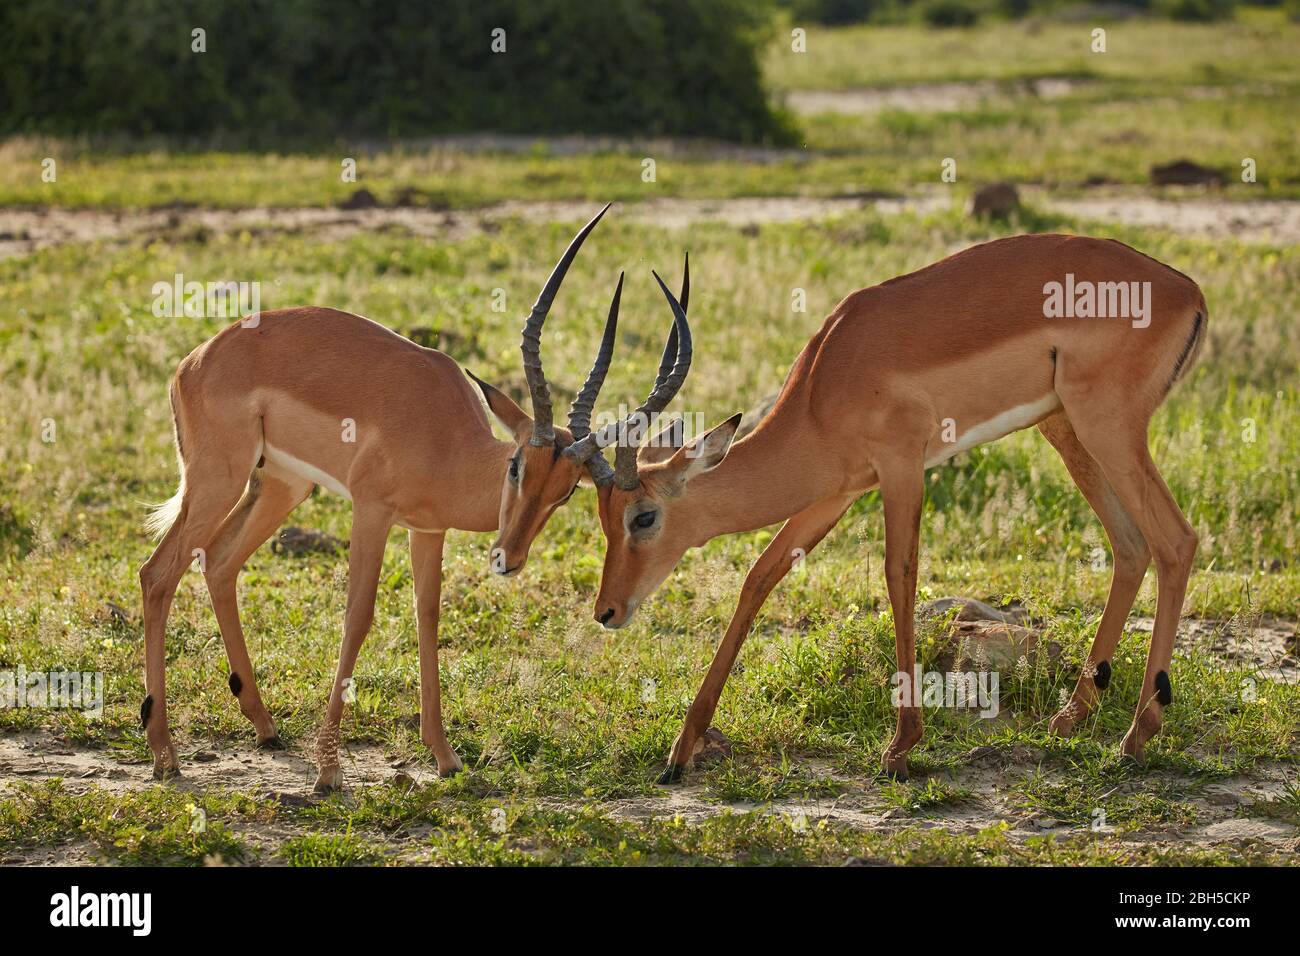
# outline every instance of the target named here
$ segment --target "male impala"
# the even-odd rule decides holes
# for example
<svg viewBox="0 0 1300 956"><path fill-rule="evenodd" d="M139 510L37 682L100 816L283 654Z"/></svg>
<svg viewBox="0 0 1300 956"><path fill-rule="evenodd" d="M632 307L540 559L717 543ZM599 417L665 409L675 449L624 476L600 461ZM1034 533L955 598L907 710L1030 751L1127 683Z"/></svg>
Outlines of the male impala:
<svg viewBox="0 0 1300 956"><path fill-rule="evenodd" d="M319 484L353 500L347 609L339 663L318 743L319 790L341 786L337 736L346 688L372 617L386 539L393 524L409 529L420 661L421 739L434 753L440 775L454 773L462 765L447 741L441 717L436 642L444 535L447 530L489 531L506 522L528 530L494 549L494 569L514 574L526 558L528 542L575 489L580 473L551 468L558 448L586 435L592 405L610 364L619 306L616 292L594 367L570 414L570 429L555 428L539 351L541 327L570 263L608 205L573 238L536 300L523 332L522 352L535 415L531 418L503 393L475 378L488 406L513 437L504 443L494 437L478 396L455 361L359 316L330 309L305 307L273 311L225 329L181 361L170 388L181 477L179 491L150 517L149 526L162 540L139 574L143 591L147 693L140 714L154 758L154 777L180 772L167 724L164 636L167 615L179 580L198 555L230 663L229 686L263 747L281 747L274 723L260 698L238 615L235 581L242 564ZM592 474L604 478L610 467L602 460L592 462Z"/></svg>
<svg viewBox="0 0 1300 956"><path fill-rule="evenodd" d="M622 628L688 550L724 533L752 530L788 518L746 577L735 613L671 752L664 783L679 778L699 747L737 654L761 604L798 557L810 551L863 492L880 487L886 538L885 570L896 639L897 668L916 687L913 619L924 470L970 448L1035 423L1061 455L1072 477L1105 526L1115 559L1110 595L1072 699L1051 721L1051 730L1065 735L1094 705L1111 678L1110 659L1152 555L1159 575L1156 619L1136 714L1121 749L1139 758L1172 699L1167 669L1197 540L1148 454L1147 428L1154 411L1197 356L1206 334L1206 304L1194 281L1114 240L1034 234L986 242L911 274L854 293L842 301L796 359L773 409L752 434L732 446L739 414L664 459L658 446L636 454L628 441L618 448L616 474L599 488L599 510L608 545L595 616L606 628ZM905 777L907 753L923 734L920 707L903 706L882 763L888 773ZM1117 295L1115 282L1146 296L1139 319L1045 317L1098 313L1096 294ZM1091 308L1059 311L1061 284L1090 291ZM620 432L606 428L567 450L580 461ZM665 288L680 327L689 363L689 335L684 317ZM664 394L653 394L641 412L663 410ZM672 444L681 445L680 432L668 432Z"/></svg>

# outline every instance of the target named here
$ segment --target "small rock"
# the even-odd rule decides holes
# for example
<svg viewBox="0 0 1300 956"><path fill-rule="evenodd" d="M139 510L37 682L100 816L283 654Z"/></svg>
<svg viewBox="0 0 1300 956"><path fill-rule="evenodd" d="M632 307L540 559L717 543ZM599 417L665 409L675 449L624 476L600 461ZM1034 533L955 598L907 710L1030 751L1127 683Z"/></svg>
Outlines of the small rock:
<svg viewBox="0 0 1300 956"><path fill-rule="evenodd" d="M974 763L1003 763L1002 756L1000 749L990 745L982 745L974 748L966 753L965 758L968 761Z"/></svg>
<svg viewBox="0 0 1300 956"><path fill-rule="evenodd" d="M398 772L391 777L389 782L395 787L402 789L409 790L415 789L417 785L415 779L405 772Z"/></svg>
<svg viewBox="0 0 1300 956"><path fill-rule="evenodd" d="M359 188L350 196L338 204L338 208L350 210L368 209L378 207L380 203L375 195L365 188Z"/></svg>
<svg viewBox="0 0 1300 956"><path fill-rule="evenodd" d="M213 762L217 760L218 756L216 753L208 751L197 751L193 756L193 761L203 763Z"/></svg>
<svg viewBox="0 0 1300 956"><path fill-rule="evenodd" d="M269 791L263 794L263 799L285 806L294 807L305 807L312 806L316 801L309 797L297 794L275 791Z"/></svg>
<svg viewBox="0 0 1300 956"><path fill-rule="evenodd" d="M695 752L694 762L697 766L703 764L724 759L731 755L733 747L732 743L716 728L710 727L705 732Z"/></svg>
<svg viewBox="0 0 1300 956"><path fill-rule="evenodd" d="M274 554L301 555L311 553L337 554L348 549L348 543L327 533L291 526L283 530L272 543L271 549Z"/></svg>
<svg viewBox="0 0 1300 956"><path fill-rule="evenodd" d="M1016 670L1023 658L1030 667L1036 665L1040 652L1045 652L1050 665L1058 664L1061 657L1061 646L1053 640L1040 647L1040 635L1033 630L1016 625L985 621L971 622L958 621L945 638L936 662L937 669L942 672L994 671L1009 672Z"/></svg>
<svg viewBox="0 0 1300 956"><path fill-rule="evenodd" d="M111 601L105 603L103 607L113 624L124 626L130 625L130 615L128 611L119 605Z"/></svg>
<svg viewBox="0 0 1300 956"><path fill-rule="evenodd" d="M872 857L852 857L847 860L842 865L846 867L893 867L898 865L882 858Z"/></svg>
<svg viewBox="0 0 1300 956"><path fill-rule="evenodd" d="M1018 608L1013 608L1005 611L999 610L984 602L972 598L956 597L944 597L924 602L916 611L915 616L918 622L944 616L954 607L961 607L955 619L959 621L994 621L1010 624L1021 624L1024 619L1024 611Z"/></svg>
<svg viewBox="0 0 1300 956"><path fill-rule="evenodd" d="M1003 220L1008 218L1020 208L1020 202L1018 192L1015 186L1009 183L1001 182L984 186L978 189L973 196L970 213L972 217Z"/></svg>
<svg viewBox="0 0 1300 956"><path fill-rule="evenodd" d="M1149 172L1151 182L1155 185L1205 185L1222 187L1226 181L1224 175L1218 171L1187 160L1180 160L1164 165L1153 165Z"/></svg>

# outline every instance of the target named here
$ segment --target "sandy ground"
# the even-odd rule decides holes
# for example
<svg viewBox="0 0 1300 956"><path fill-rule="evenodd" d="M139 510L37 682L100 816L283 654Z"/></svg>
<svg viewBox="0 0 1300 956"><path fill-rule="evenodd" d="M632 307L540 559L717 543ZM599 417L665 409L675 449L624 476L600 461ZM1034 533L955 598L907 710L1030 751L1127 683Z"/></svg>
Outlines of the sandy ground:
<svg viewBox="0 0 1300 956"><path fill-rule="evenodd" d="M937 83L836 90L809 90L788 92L781 99L795 113L807 115L826 113L860 116L870 115L888 109L896 109L911 112L928 112L953 111L977 105L983 101L994 99L1005 100L1007 96L1052 99L1068 95L1083 84L1079 81L1066 78L1038 78L1019 83L1001 84L992 81Z"/></svg>
<svg viewBox="0 0 1300 956"><path fill-rule="evenodd" d="M768 805L718 802L689 777L679 786L659 788L655 795L608 801L601 806L613 816L629 819L680 815L690 823L724 812L757 810L786 816L795 828L825 819L835 824L884 833L911 827L940 827L954 834L969 834L1005 822L1013 839L1049 834L1067 835L1091 831L1090 826L1053 819L1019 804L1016 788L1033 775L1068 783L1068 777L1033 746L1010 748L975 747L957 771L932 774L938 780L970 791L968 800L915 812L899 809L885 801L877 780L842 775L822 760L792 758L797 769L816 778L832 777L844 790L834 798L778 801ZM1111 797L1140 793L1149 781L1171 786L1195 810L1194 823L1120 833L1122 843L1213 846L1254 841L1278 851L1300 852L1300 834L1294 826L1250 812L1253 805L1282 795L1295 770L1286 765L1264 765L1247 774L1197 788L1192 780L1164 774L1127 780L1110 792ZM175 728L183 775L164 785L183 791L240 790L298 805L318 799L311 790L316 776L309 750L298 744L283 752L260 751L247 744L214 746L187 740L183 728ZM0 734L0 790L16 782L60 778L72 791L95 787L120 793L154 786L151 762L118 758L106 751L71 745L47 730ZM1255 667L1261 681L1300 682L1296 622L1267 618L1252 625L1189 619L1180 624L1180 645L1203 647L1231 666ZM438 785L433 761L394 759L374 745L345 745L341 756L348 791L409 778L418 786ZM95 852L89 844L11 851L0 857L0 865L95 863ZM270 861L278 844L304 829L287 819L273 823L234 822L232 829ZM423 832L405 833L390 849L411 863L421 860ZM576 801L551 800L542 805L569 808L581 805ZM1131 627L1149 630L1151 619L1135 618Z"/></svg>
<svg viewBox="0 0 1300 956"><path fill-rule="evenodd" d="M0 258L24 255L45 247L76 242L128 242L193 237L211 233L306 234L324 242L360 233L392 231L442 241L457 241L469 235L497 228L502 221L516 218L531 222L586 219L594 207L588 202L554 201L550 202L510 202L468 211L438 211L411 207L346 210L331 208L259 208L232 210L193 208L120 211L47 208L0 208ZM1179 200L1152 197L1141 192L1109 192L1089 197L1057 198L1031 188L1023 190L1025 201L1039 208L1086 219L1165 229L1190 236L1233 237L1246 242L1300 243L1300 202L1275 200L1248 202L1196 198ZM925 214L943 210L956 200L941 190L905 198L844 197L840 198L781 197L725 199L657 199L618 207L619 217L671 228L684 228L698 222L722 222L737 226L758 226L800 221L820 221L867 208L886 214L909 212Z"/></svg>
<svg viewBox="0 0 1300 956"><path fill-rule="evenodd" d="M717 802L688 778L683 785L660 788L658 794L603 802L601 808L619 819L681 816L689 823L722 813L757 810L786 816L795 828L824 821L883 834L912 827L941 828L956 835L971 834L1004 821L1013 840L1049 834L1065 836L1090 832L1091 826L1057 820L1019 805L1011 787L1037 774L1052 780L1066 780L1061 772L1043 764L1045 754L1027 746L1009 752L976 747L958 772L935 773L935 779L970 790L971 799L913 813L888 804L874 780L842 776L818 761L795 761L819 777L835 777L844 790L834 798L780 801L765 805ZM1161 774L1159 784L1188 787L1184 801L1194 807L1195 822L1120 834L1123 843L1210 846L1255 841L1279 851L1300 851L1296 827L1249 814L1252 805L1283 793L1290 768L1266 765L1249 774L1220 781L1196 790L1192 781ZM240 746L233 749L181 751L183 775L164 785L186 792L238 789L300 805L318 799L310 790L315 773L308 755L297 748L275 754ZM29 781L62 778L66 789L76 791L94 786L117 792L155 787L149 763L121 763L102 751L69 747L46 731L0 735L0 782ZM430 767L392 761L376 746L351 746L343 754L348 792L408 775L419 786L436 786L436 775ZM88 843L9 851L0 857L0 865L63 865L98 862L95 850ZM265 823L238 821L227 824L241 839L258 849L269 863L281 841L311 828L289 822ZM421 832L405 833L393 848L412 861L419 861ZM1145 780L1139 777L1117 786L1111 797L1142 792ZM578 801L544 800L541 805L572 810L582 806Z"/></svg>

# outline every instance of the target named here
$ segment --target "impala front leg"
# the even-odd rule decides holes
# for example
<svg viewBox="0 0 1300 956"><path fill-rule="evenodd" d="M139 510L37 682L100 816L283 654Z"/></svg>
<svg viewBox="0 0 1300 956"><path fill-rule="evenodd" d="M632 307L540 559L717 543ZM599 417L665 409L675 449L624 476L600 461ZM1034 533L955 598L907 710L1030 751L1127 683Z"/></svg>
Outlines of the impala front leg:
<svg viewBox="0 0 1300 956"><path fill-rule="evenodd" d="M359 651L372 623L378 583L388 531L391 525L392 513L387 509L367 508L357 503L354 507L354 517L349 552L349 589L343 638L337 672L329 700L326 719L317 740L317 754L319 773L315 788L319 792L326 792L342 787L342 775L339 763L339 727L344 707L344 693L351 679Z"/></svg>
<svg viewBox="0 0 1300 956"><path fill-rule="evenodd" d="M659 779L659 783L672 783L680 779L701 745L702 738L712 719L722 690L758 611L774 587L835 525L855 498L850 495L825 499L790 518L763 552L746 577L736 609L703 683L687 714L683 727L672 749L668 766Z"/></svg>
<svg viewBox="0 0 1300 956"><path fill-rule="evenodd" d="M437 636L441 580L441 562L445 535L441 533L425 533L412 531L410 535L411 553L414 581L420 669L420 725L422 742L434 753L440 776L450 776L462 769L462 764L447 740L441 713Z"/></svg>
<svg viewBox="0 0 1300 956"><path fill-rule="evenodd" d="M924 494L924 464L918 460L898 462L880 467L880 485L886 536L885 570L895 632L897 671L906 677L906 687L917 688L914 619L920 517ZM908 777L907 753L921 738L923 731L922 710L916 700L899 707L895 736L883 754L882 765L885 773L904 780Z"/></svg>

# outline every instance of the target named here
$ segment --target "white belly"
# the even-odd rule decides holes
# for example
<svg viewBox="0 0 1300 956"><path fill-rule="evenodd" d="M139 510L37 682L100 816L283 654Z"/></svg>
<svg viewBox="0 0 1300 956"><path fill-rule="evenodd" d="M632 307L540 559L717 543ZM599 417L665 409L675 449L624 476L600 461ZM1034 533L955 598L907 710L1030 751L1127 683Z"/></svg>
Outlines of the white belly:
<svg viewBox="0 0 1300 956"><path fill-rule="evenodd" d="M932 467L960 453L976 446L999 438L1035 423L1061 407L1059 397L1053 392L1034 402L1023 404L1007 410L958 434L956 441L943 444L925 463L925 467Z"/></svg>
<svg viewBox="0 0 1300 956"><path fill-rule="evenodd" d="M315 466L269 444L265 444L263 453L268 463L304 479L308 480L348 499L352 499L350 492L342 482Z"/></svg>

